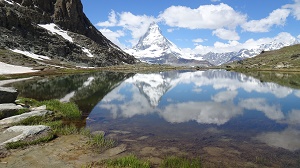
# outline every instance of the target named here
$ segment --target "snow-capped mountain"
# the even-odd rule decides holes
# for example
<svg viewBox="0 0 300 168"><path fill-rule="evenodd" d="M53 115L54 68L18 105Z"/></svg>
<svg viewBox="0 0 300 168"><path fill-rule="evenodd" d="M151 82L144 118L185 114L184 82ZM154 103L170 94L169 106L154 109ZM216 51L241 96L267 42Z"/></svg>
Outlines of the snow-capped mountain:
<svg viewBox="0 0 300 168"><path fill-rule="evenodd" d="M176 45L163 36L161 31L158 25L154 22L152 23L151 23L146 33L140 38L138 43L131 49L125 49L125 53L126 52L134 56L142 61L150 63L168 64L179 65L189 65L206 66L210 66L210 63L205 60L201 57L196 58L192 55L183 53Z"/></svg>
<svg viewBox="0 0 300 168"><path fill-rule="evenodd" d="M206 54L202 55L196 55L196 57L198 56L203 58L211 63L215 65L220 65L225 63L229 63L235 61L242 60L246 58L250 58L259 55L261 52L266 51L277 50L284 47L294 45L299 43L299 41L294 37L287 33L282 33L276 37L268 43L262 44L260 44L256 46L251 49L241 49L240 51L236 52L220 53L216 53L210 52Z"/></svg>

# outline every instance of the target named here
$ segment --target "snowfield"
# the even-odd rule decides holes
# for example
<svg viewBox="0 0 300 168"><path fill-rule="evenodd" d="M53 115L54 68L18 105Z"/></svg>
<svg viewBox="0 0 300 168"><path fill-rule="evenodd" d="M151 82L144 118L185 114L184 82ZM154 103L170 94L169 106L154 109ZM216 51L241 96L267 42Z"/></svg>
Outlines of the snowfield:
<svg viewBox="0 0 300 168"><path fill-rule="evenodd" d="M52 23L48 24L39 24L37 25L49 31L53 34L56 34L61 36L65 39L73 43L73 41L72 37L70 37L67 33L67 31L65 31L59 28L56 24Z"/></svg>
<svg viewBox="0 0 300 168"><path fill-rule="evenodd" d="M0 63L0 74L11 74L22 73L35 72L38 70L32 70L32 68L28 67L19 66L8 64L1 62Z"/></svg>
<svg viewBox="0 0 300 168"><path fill-rule="evenodd" d="M12 50L10 50L17 53L22 54L28 57L39 60L46 60L44 59L48 60L51 60L49 57L41 55L38 55L27 51L23 51L16 49Z"/></svg>

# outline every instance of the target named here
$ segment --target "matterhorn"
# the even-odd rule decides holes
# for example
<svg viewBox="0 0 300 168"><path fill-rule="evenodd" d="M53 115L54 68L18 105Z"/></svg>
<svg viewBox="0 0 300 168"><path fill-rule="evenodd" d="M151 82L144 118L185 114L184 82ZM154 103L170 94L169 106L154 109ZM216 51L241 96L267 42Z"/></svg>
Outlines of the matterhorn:
<svg viewBox="0 0 300 168"><path fill-rule="evenodd" d="M134 56L144 62L156 64L163 64L178 65L199 66L203 67L212 66L209 62L200 57L194 58L192 55L185 53L181 50L173 43L163 36L161 31L158 25L154 22L150 24L150 25L147 31L139 40L137 44L130 49L126 49L125 51L130 54Z"/></svg>

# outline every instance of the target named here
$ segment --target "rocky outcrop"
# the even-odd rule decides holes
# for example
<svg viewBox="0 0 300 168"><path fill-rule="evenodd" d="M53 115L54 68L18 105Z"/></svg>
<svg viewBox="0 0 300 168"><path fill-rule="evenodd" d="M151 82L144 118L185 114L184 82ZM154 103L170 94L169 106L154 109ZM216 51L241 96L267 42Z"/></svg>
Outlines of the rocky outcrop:
<svg viewBox="0 0 300 168"><path fill-rule="evenodd" d="M0 104L5 103L14 103L18 95L18 93L16 89L9 87L0 87Z"/></svg>
<svg viewBox="0 0 300 168"><path fill-rule="evenodd" d="M0 1L0 48L11 49L16 49L30 52L36 54L50 57L52 62L57 62L67 64L86 66L105 66L122 64L126 63L131 64L138 62L134 57L124 52L100 33L90 22L83 12L83 7L80 0L8 0L4 1ZM50 32L44 28L41 27L37 24L49 24L53 23L63 30L68 31L68 35L71 36L73 40L69 41L61 36ZM94 56L89 58L84 50L85 47Z"/></svg>
<svg viewBox="0 0 300 168"><path fill-rule="evenodd" d="M4 132L0 133L1 137L3 138L0 138L4 140L0 141L0 148L8 143L15 142L28 139L29 137L31 140L31 141L39 138L41 134L46 134L47 136L47 132L50 132L50 128L49 126L40 125L36 125L32 126L14 126L7 129ZM14 136L11 136L12 135Z"/></svg>
<svg viewBox="0 0 300 168"><path fill-rule="evenodd" d="M44 108L40 109L39 109L29 112L18 115L17 115L0 120L0 125L4 125L17 123L27 118L35 116L44 116L48 114L51 114L52 112L47 110Z"/></svg>
<svg viewBox="0 0 300 168"><path fill-rule="evenodd" d="M17 112L21 109L23 109L23 107L15 104L13 103L7 103L3 104L0 104L0 119L1 119L12 116L17 114Z"/></svg>

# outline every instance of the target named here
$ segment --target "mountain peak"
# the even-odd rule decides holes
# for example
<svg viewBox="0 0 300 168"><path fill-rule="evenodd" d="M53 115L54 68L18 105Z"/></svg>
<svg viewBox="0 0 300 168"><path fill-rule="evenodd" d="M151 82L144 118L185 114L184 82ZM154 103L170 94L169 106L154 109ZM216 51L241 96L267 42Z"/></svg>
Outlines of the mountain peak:
<svg viewBox="0 0 300 168"><path fill-rule="evenodd" d="M210 66L211 64L206 61L203 61L202 57L193 57L191 54L187 54L183 52L173 43L163 36L159 26L154 22L152 22L149 26L146 33L140 38L137 44L131 49L126 50L126 52L133 55L143 61L151 63L165 64L182 65L189 65L206 66Z"/></svg>
<svg viewBox="0 0 300 168"><path fill-rule="evenodd" d="M139 41L136 46L133 47L133 49L140 50L144 50L154 46L156 46L159 48L167 49L168 48L173 45L172 43L163 36L161 31L158 25L154 22L152 22L149 26L146 33L139 39Z"/></svg>

